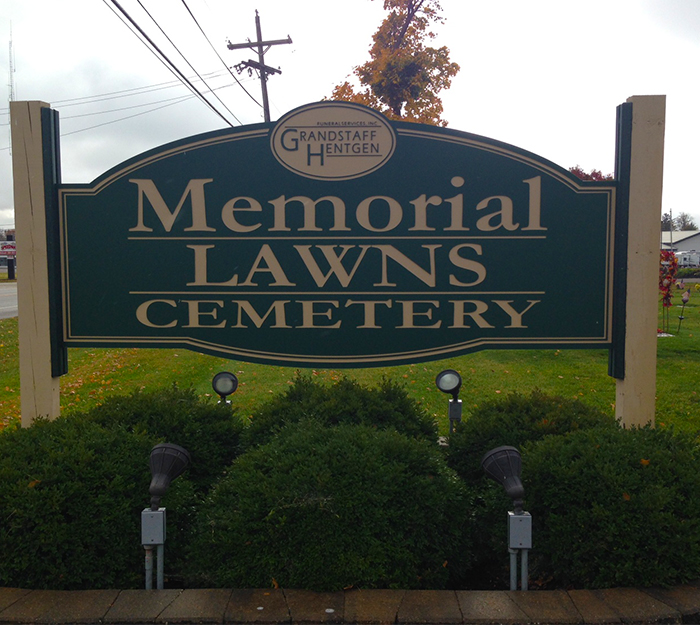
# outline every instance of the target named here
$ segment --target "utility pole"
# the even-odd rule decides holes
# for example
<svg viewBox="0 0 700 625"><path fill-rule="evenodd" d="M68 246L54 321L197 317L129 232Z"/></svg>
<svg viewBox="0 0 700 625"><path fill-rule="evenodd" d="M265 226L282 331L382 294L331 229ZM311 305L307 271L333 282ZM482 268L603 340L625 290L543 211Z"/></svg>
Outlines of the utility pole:
<svg viewBox="0 0 700 625"><path fill-rule="evenodd" d="M270 122L270 115L267 88L267 75L276 73L281 74L280 70L265 65L264 60L264 56L271 46L282 44L291 44L293 40L288 36L286 39L263 41L261 31L260 19L257 9L255 18L257 39L254 43L249 40L245 43L235 44L228 42L227 47L231 50L249 48L258 53L258 61L249 60L242 62L235 66L236 70L240 73L247 68L251 73L253 69L258 71L260 77L262 90L264 117L265 122Z"/></svg>

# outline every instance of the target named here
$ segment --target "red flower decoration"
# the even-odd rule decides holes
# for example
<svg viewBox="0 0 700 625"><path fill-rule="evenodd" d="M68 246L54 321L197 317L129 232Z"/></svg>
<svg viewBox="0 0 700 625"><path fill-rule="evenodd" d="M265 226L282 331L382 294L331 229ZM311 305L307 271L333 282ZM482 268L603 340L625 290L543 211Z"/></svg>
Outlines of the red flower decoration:
<svg viewBox="0 0 700 625"><path fill-rule="evenodd" d="M669 250L662 250L660 258L659 283L659 288L661 295L663 306L668 308L672 306L672 289L675 284L678 266L678 262L674 253Z"/></svg>

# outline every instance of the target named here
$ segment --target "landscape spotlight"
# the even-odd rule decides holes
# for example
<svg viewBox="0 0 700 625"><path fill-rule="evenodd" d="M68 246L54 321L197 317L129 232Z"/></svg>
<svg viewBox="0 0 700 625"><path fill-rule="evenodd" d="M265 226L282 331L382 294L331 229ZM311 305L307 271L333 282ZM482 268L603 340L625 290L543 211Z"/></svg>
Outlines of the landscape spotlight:
<svg viewBox="0 0 700 625"><path fill-rule="evenodd" d="M172 481L184 472L190 461L190 453L182 447L169 443L162 443L157 445L152 449L150 457L150 465L152 477L149 489L151 497L151 509L156 512L159 508L161 499Z"/></svg>
<svg viewBox="0 0 700 625"><path fill-rule="evenodd" d="M151 497L151 507L143 510L141 514L141 528L142 544L145 550L145 586L147 590L152 589L153 559L153 550L156 549L157 559L157 588L162 590L164 582L164 545L166 537L166 509L160 506L161 498L166 492L171 482L185 471L190 462L190 455L187 450L177 445L169 443L162 443L157 445L152 449L150 457L150 466L152 477L149 489Z"/></svg>
<svg viewBox="0 0 700 625"><path fill-rule="evenodd" d="M502 446L487 452L482 459L481 466L489 477L502 484L514 505L514 511L508 512L508 544L510 556L510 590L517 590L517 556L521 555L521 590L528 590L528 550L532 548L532 520L531 515L523 510L524 488L520 479L521 469L521 454L516 448L509 446Z"/></svg>
<svg viewBox="0 0 700 625"><path fill-rule="evenodd" d="M436 378L436 385L443 393L451 394L454 400L457 400L462 381L460 374L456 371L452 369L447 369L439 373Z"/></svg>
<svg viewBox="0 0 700 625"><path fill-rule="evenodd" d="M524 494L524 488L520 479L521 471L521 454L515 447L507 446L503 446L491 450L484 455L481 462L481 466L488 476L503 485L508 495L513 501L516 513L522 509Z"/></svg>
<svg viewBox="0 0 700 625"><path fill-rule="evenodd" d="M458 399L459 391L462 383L462 379L459 373L452 369L447 369L439 373L436 378L436 385L438 389L445 393L452 395L452 399L449 400L449 411L448 413L450 425L449 431L451 435L455 430L457 422L461 422L462 412L462 400Z"/></svg>
<svg viewBox="0 0 700 625"><path fill-rule="evenodd" d="M230 403L230 400L226 400L227 396L232 394L237 390L238 384L238 379L234 374L224 371L215 375L212 381L212 386L215 392L219 395L220 399L219 403Z"/></svg>

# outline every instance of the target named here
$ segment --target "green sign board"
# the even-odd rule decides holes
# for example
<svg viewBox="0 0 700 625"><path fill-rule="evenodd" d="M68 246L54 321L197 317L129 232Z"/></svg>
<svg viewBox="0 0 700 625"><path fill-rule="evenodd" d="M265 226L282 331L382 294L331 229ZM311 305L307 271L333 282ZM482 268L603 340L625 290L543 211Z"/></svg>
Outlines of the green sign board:
<svg viewBox="0 0 700 625"><path fill-rule="evenodd" d="M586 183L541 157L493 140L453 130L389 120L366 107L336 102L323 102L295 109L276 123L248 126L191 137L130 159L87 185L60 185L59 206L63 300L63 343L68 346L148 346L181 347L241 360L310 367L365 367L438 359L487 348L610 347L613 333L612 311L615 204L615 183Z"/></svg>

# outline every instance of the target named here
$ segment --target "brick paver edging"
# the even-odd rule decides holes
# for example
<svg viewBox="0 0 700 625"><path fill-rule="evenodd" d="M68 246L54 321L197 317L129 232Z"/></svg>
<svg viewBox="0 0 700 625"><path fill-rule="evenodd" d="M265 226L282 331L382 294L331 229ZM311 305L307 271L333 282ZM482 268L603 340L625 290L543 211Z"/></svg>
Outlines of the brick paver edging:
<svg viewBox="0 0 700 625"><path fill-rule="evenodd" d="M627 589L517 592L499 591L445 591L355 590L327 593L288 589L205 589L52 591L0 588L0 624L66 624L209 623L330 625L337 624L379 625L396 623L409 625L500 624L508 625L538 623L561 624L590 623L600 625L611 623L700 623L700 583L667 589Z"/></svg>

